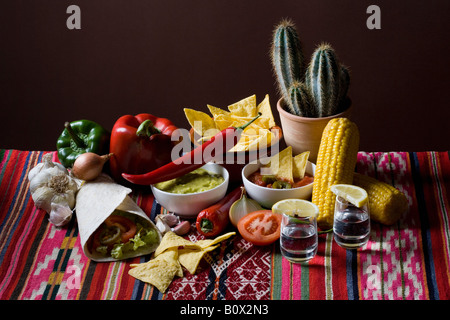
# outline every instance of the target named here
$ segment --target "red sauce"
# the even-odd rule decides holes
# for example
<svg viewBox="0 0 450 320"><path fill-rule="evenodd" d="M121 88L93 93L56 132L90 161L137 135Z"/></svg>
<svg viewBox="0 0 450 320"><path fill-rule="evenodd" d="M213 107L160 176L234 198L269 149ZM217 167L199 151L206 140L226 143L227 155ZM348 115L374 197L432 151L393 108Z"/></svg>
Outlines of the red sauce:
<svg viewBox="0 0 450 320"><path fill-rule="evenodd" d="M261 174L259 170L250 175L248 178L249 181L259 186L265 187L272 188L272 182L263 179L264 176ZM303 179L294 179L294 184L290 187L295 188L296 188L304 186L309 184L313 182L314 178L310 174L306 173Z"/></svg>

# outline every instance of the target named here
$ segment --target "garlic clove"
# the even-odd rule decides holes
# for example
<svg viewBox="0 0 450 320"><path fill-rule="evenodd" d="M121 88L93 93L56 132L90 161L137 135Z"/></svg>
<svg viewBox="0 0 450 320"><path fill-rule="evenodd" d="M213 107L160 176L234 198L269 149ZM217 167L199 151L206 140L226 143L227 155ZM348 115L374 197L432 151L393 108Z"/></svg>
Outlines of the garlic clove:
<svg viewBox="0 0 450 320"><path fill-rule="evenodd" d="M43 163L39 163L29 171L28 176L28 180L31 181L40 173L43 167Z"/></svg>
<svg viewBox="0 0 450 320"><path fill-rule="evenodd" d="M174 227L172 229L173 232L180 236L187 234L191 229L191 224L189 223L190 222L186 220L178 224Z"/></svg>
<svg viewBox="0 0 450 320"><path fill-rule="evenodd" d="M62 227L63 226L69 222L72 216L72 211L68 206L59 204L60 203L52 203L51 205L51 209L49 219L49 221L53 224L58 227Z"/></svg>
<svg viewBox="0 0 450 320"><path fill-rule="evenodd" d="M171 227L165 222L161 214L159 215L157 215L155 219L155 224L157 228L158 228L162 235L163 233L163 236L166 232L171 231Z"/></svg>
<svg viewBox="0 0 450 320"><path fill-rule="evenodd" d="M42 209L47 212L51 212L51 203L54 196L54 195L51 189L45 186L38 188L31 193L36 208Z"/></svg>
<svg viewBox="0 0 450 320"><path fill-rule="evenodd" d="M162 219L171 227L173 227L180 223L180 220L178 216L172 213L170 213L162 215Z"/></svg>

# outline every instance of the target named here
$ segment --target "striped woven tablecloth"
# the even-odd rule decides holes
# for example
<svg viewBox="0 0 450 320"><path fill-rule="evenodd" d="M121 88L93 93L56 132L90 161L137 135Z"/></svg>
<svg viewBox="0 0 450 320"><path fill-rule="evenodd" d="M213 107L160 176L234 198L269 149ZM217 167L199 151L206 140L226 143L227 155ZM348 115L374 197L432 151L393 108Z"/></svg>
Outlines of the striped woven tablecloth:
<svg viewBox="0 0 450 320"><path fill-rule="evenodd" d="M337 245L330 234L320 235L318 253L307 265L292 264L281 257L278 244L262 248L255 247L237 235L206 256L197 274L191 275L186 270L184 278L175 278L166 293L162 294L155 288L128 275L130 264L148 261L149 256L113 263L96 263L86 258L80 247L76 217L65 228L57 228L48 222L48 214L35 208L30 194L27 175L30 169L41 161L44 151L0 150L0 300L51 299L109 300L150 299L164 300L221 299L285 300L290 299L383 300L411 299L421 300L450 300L450 231L449 227L450 163L448 152L403 152L377 153L359 152L356 171L376 177L395 186L405 193L409 201L409 211L397 224L388 227L373 222L369 243L356 251L346 251ZM164 210L149 193L134 191L132 197L151 218ZM199 234L193 233L188 236L192 240L200 239ZM58 158L52 151L54 162Z"/></svg>

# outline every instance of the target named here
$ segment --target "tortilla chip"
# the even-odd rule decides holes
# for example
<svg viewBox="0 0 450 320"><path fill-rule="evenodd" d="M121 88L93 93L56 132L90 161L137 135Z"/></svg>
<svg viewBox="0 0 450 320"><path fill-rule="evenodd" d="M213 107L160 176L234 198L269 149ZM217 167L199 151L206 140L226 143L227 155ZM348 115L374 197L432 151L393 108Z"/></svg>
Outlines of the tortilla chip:
<svg viewBox="0 0 450 320"><path fill-rule="evenodd" d="M231 152L235 152L244 151L248 150L248 146L255 140L259 138L259 135L252 135L242 134L240 139L236 145L228 151Z"/></svg>
<svg viewBox="0 0 450 320"><path fill-rule="evenodd" d="M185 115L189 123L196 133L200 135L200 136L204 136L204 133L208 130L213 129L217 129L216 125L213 119L207 114L203 112L187 108L184 108Z"/></svg>
<svg viewBox="0 0 450 320"><path fill-rule="evenodd" d="M183 271L182 266L188 270L191 274L195 274L200 263L205 254L212 251L218 247L220 242L223 241L236 234L236 232L230 232L217 237L213 239L200 240L195 243L185 239L169 230L164 236L158 249L155 253L155 258L147 262L139 264L131 264L129 272L130 275L142 281L152 284L161 292L165 292L168 287L175 276L183 277Z"/></svg>
<svg viewBox="0 0 450 320"><path fill-rule="evenodd" d="M213 117L214 118L215 118L220 115L230 116L230 112L226 111L226 110L209 105L207 105L208 108Z"/></svg>
<svg viewBox="0 0 450 320"><path fill-rule="evenodd" d="M293 175L292 154L292 147L289 146L279 154L279 167L277 172L277 176L281 179L293 183Z"/></svg>
<svg viewBox="0 0 450 320"><path fill-rule="evenodd" d="M266 129L265 129L262 134L258 135L256 140L251 141L251 142L248 146L247 150L252 151L261 149L270 145L273 138L273 134L270 130Z"/></svg>
<svg viewBox="0 0 450 320"><path fill-rule="evenodd" d="M212 251L217 248L219 244L215 246L209 246L203 249L195 250L193 250L189 248L179 249L179 260L182 266L186 268L191 274L195 274L197 270L198 266L204 255L208 252Z"/></svg>
<svg viewBox="0 0 450 320"><path fill-rule="evenodd" d="M168 288L174 277L179 271L179 267L174 263L169 262L164 259L159 260L153 259L146 263L140 264L129 270L128 274L144 282L149 283L153 285L161 292L165 292L167 288Z"/></svg>
<svg viewBox="0 0 450 320"><path fill-rule="evenodd" d="M214 120L215 124L218 129L221 130L225 129L231 126L235 120L230 116L232 115L222 114L221 114L214 118Z"/></svg>
<svg viewBox="0 0 450 320"><path fill-rule="evenodd" d="M293 158L293 175L294 179L303 179L305 175L306 167L310 151L306 151L298 155Z"/></svg>
<svg viewBox="0 0 450 320"><path fill-rule="evenodd" d="M270 104L269 96L267 93L264 99L257 107L257 112L260 112L262 115L262 117L265 117L269 119L269 128L276 126L276 125L272 111Z"/></svg>
<svg viewBox="0 0 450 320"><path fill-rule="evenodd" d="M200 144L204 144L202 143L206 142L211 139L214 135L208 135L210 136L205 136L201 138L197 139L197 142Z"/></svg>
<svg viewBox="0 0 450 320"><path fill-rule="evenodd" d="M243 152L247 151L249 146L249 142L242 142L237 144L232 148L228 151L231 152Z"/></svg>
<svg viewBox="0 0 450 320"><path fill-rule="evenodd" d="M256 95L251 95L253 96L248 97L237 102L229 106L228 105L228 109L233 115L241 117L254 117L257 115L256 104Z"/></svg>
<svg viewBox="0 0 450 320"><path fill-rule="evenodd" d="M171 231L169 231L164 234L163 239L162 239L160 244L155 252L155 257L156 257L163 252L168 249L181 247L195 249L201 249L201 247L195 243L188 240L187 240Z"/></svg>
<svg viewBox="0 0 450 320"><path fill-rule="evenodd" d="M288 147L281 151L277 154L271 157L269 163L263 167L271 170L265 170L265 174L271 174L275 175L279 179L284 180L288 182L293 183L293 168L292 151L292 147L288 145Z"/></svg>
<svg viewBox="0 0 450 320"><path fill-rule="evenodd" d="M232 236L236 235L236 232L229 232L225 234L219 236L214 239L206 239L197 241L196 244L200 246L203 249L212 246L225 240L231 237Z"/></svg>
<svg viewBox="0 0 450 320"><path fill-rule="evenodd" d="M195 243L202 248L201 250L183 249L179 249L179 258L180 262L191 274L195 274L196 271L201 260L205 254L214 250L219 247L221 242L227 239L236 234L236 232L229 232L219 236L214 239L210 239L200 240Z"/></svg>
<svg viewBox="0 0 450 320"><path fill-rule="evenodd" d="M269 118L265 117L259 117L259 118L255 120L255 121L245 128L243 132L250 135L259 135L261 130L265 130L269 129ZM250 117L238 117L234 115L230 116L234 120L231 125L235 127L238 127L246 124L254 118Z"/></svg>
<svg viewBox="0 0 450 320"><path fill-rule="evenodd" d="M232 114L232 115L228 117L233 120L233 125L240 126L244 125L252 120L253 120L254 117L243 117ZM270 119L267 117L261 116L255 120L249 127L253 125L255 125L260 128L269 129L269 123Z"/></svg>
<svg viewBox="0 0 450 320"><path fill-rule="evenodd" d="M203 133L204 137L208 137L208 141L210 139L218 133L220 132L220 130L216 128L210 128L212 129L205 130Z"/></svg>
<svg viewBox="0 0 450 320"><path fill-rule="evenodd" d="M170 248L165 251L156 257L154 260L164 260L170 263L171 263L175 264L178 268L177 272L175 275L179 277L183 277L183 270L179 261L178 258L179 257L178 248Z"/></svg>
<svg viewBox="0 0 450 320"><path fill-rule="evenodd" d="M245 128L243 134L254 136L251 140L260 140L252 144L249 138L241 139L229 152L239 152L258 149L270 145L273 137L273 133L267 133L267 130L276 125L271 108L268 93L263 100L259 105L256 105L256 95L249 96L227 107L229 111L211 105L207 105L212 117L203 112L185 108L184 110L190 124L199 137L195 137L196 141L201 144L209 140L220 131L230 127L238 127L244 125L250 121L260 112L262 115L251 124Z"/></svg>

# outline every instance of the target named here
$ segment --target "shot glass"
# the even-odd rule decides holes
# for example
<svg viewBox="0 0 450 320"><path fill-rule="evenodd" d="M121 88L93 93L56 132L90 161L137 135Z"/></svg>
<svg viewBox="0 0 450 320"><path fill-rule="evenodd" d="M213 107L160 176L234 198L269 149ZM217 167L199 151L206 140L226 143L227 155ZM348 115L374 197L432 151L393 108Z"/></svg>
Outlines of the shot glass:
<svg viewBox="0 0 450 320"><path fill-rule="evenodd" d="M356 249L365 245L368 241L370 233L370 215L368 207L368 202L361 207L357 207L339 196L336 196L334 215L334 219L333 232L335 241L342 247L346 249Z"/></svg>
<svg viewBox="0 0 450 320"><path fill-rule="evenodd" d="M281 253L284 257L291 262L296 263L305 263L312 259L316 255L318 246L317 218L316 215L310 216L300 212L296 212L292 213L283 213L282 216L280 242Z"/></svg>

